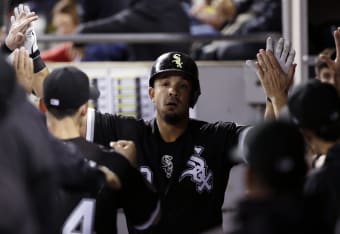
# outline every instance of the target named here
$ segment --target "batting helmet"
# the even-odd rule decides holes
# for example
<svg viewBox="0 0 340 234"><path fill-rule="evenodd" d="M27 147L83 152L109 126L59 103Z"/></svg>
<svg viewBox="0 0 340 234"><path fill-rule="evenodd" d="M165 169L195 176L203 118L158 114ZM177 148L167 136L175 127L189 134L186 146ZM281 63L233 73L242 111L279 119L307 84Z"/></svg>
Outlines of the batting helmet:
<svg viewBox="0 0 340 234"><path fill-rule="evenodd" d="M169 52L163 54L157 58L151 69L149 80L149 86L153 88L154 80L158 77L163 74L170 73L177 73L182 75L188 79L192 81L193 86L193 90L191 94L190 107L194 107L200 94L201 94L199 81L198 74L198 70L197 66L195 62L191 57L186 54L179 52Z"/></svg>

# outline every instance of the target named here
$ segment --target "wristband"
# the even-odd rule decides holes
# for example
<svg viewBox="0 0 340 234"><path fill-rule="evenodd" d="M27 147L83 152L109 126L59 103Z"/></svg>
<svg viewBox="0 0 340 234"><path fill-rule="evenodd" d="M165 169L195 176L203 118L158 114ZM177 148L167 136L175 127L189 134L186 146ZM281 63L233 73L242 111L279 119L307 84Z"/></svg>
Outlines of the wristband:
<svg viewBox="0 0 340 234"><path fill-rule="evenodd" d="M29 56L33 59L34 73L37 73L44 69L46 66L45 62L41 59L40 55L40 51L38 50L37 50Z"/></svg>
<svg viewBox="0 0 340 234"><path fill-rule="evenodd" d="M1 44L1 52L5 54L9 54L12 53L12 50L8 48L5 42Z"/></svg>

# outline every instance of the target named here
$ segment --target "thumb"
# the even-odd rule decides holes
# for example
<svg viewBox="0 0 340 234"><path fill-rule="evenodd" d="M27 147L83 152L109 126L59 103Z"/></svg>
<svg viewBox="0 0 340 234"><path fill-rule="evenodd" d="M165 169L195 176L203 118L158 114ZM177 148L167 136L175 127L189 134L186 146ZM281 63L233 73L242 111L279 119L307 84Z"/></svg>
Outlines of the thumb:
<svg viewBox="0 0 340 234"><path fill-rule="evenodd" d="M246 60L246 64L248 68L249 67L252 71L256 72L256 62L253 60Z"/></svg>
<svg viewBox="0 0 340 234"><path fill-rule="evenodd" d="M291 65L288 71L288 77L290 80L291 83L293 80L293 79L295 72L297 64L292 64L292 67Z"/></svg>

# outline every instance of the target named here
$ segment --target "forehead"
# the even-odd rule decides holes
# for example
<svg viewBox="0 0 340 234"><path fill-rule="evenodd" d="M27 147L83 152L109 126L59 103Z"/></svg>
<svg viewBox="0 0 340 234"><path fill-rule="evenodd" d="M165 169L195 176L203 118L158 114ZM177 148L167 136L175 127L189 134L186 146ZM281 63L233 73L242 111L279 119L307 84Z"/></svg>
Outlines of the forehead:
<svg viewBox="0 0 340 234"><path fill-rule="evenodd" d="M327 67L324 67L320 69L320 72L333 72L335 71Z"/></svg>
<svg viewBox="0 0 340 234"><path fill-rule="evenodd" d="M183 74L180 74L175 72L171 73L173 72L169 73L165 73L161 74L155 78L155 82L163 80L168 80L179 81L177 82L181 81L185 81L190 82L190 78L189 78Z"/></svg>

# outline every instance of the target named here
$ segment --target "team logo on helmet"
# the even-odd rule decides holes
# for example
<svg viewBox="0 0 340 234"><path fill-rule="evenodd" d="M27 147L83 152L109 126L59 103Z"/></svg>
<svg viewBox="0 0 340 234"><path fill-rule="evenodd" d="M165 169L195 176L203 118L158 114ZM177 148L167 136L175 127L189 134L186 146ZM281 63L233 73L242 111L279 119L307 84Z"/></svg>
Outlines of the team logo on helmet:
<svg viewBox="0 0 340 234"><path fill-rule="evenodd" d="M177 54L177 53L173 55L173 59L172 62L176 64L177 68L182 68L183 62L181 60L181 54Z"/></svg>

